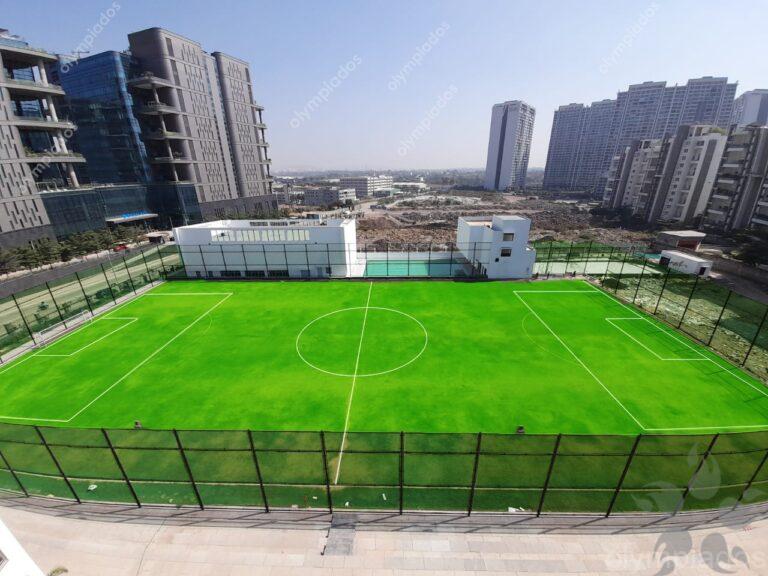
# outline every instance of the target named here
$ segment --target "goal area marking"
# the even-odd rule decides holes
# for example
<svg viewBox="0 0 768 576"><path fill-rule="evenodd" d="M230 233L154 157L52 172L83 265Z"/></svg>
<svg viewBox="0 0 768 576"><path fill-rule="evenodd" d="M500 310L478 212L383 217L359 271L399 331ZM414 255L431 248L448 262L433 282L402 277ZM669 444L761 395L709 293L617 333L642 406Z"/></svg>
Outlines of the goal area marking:
<svg viewBox="0 0 768 576"><path fill-rule="evenodd" d="M171 296L224 296L220 300L206 310L128 371L67 419L21 417L0 415L0 419L39 422L69 423L81 414L110 391L151 360L200 321L206 317L234 294L233 292L204 292L198 293L186 292L184 293L144 293L113 308L104 316L94 319L94 321L116 319L126 320L126 317L114 317L109 315L121 308L144 297ZM17 365L37 356L39 352L27 356L0 373L1 374ZM124 324L123 328L131 324ZM97 343L93 341L90 345ZM76 331L72 331L68 336Z"/></svg>
<svg viewBox="0 0 768 576"><path fill-rule="evenodd" d="M515 291L516 296L521 302L576 360L587 372L638 425L645 432L690 432L710 430L741 430L767 428L768 424L693 427L647 428L621 403L615 395L573 351L564 342L519 294L535 293L539 294L560 293L600 294L629 311L634 316L619 318L606 318L606 320L634 340L641 346L655 355L662 361L672 361L677 359L664 359L609 320L643 320L665 333L697 354L701 358L686 359L678 359L683 361L707 361L711 363L764 396L768 397L768 392L762 390L727 367L720 364L696 348L683 337L675 333L658 326L635 310L606 292L596 288L587 282L582 280L590 289L584 290L562 290L558 291L540 290L525 290Z"/></svg>
<svg viewBox="0 0 768 576"><path fill-rule="evenodd" d="M108 317L95 318L92 322L81 326L58 339L56 338L44 343L41 351L36 354L37 357L71 357L111 336L116 333L126 328L140 319L136 317ZM102 336L88 343L76 350L67 354L45 353L46 350L64 341L69 337L76 333L81 333L80 329L86 330L97 322L104 322L107 321L122 321L126 323Z"/></svg>

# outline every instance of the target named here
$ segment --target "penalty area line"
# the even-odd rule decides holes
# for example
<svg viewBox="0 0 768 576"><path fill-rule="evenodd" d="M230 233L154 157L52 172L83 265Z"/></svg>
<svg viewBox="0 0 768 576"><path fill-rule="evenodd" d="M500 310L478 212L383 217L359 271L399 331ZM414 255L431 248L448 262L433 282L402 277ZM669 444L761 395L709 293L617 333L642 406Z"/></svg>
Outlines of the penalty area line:
<svg viewBox="0 0 768 576"><path fill-rule="evenodd" d="M344 429L341 442L338 462L334 482L334 484L338 484L345 443L347 436L350 418L352 402L355 389L365 330L369 308L373 283L371 281L369 288L362 325L355 365L346 413Z"/></svg>

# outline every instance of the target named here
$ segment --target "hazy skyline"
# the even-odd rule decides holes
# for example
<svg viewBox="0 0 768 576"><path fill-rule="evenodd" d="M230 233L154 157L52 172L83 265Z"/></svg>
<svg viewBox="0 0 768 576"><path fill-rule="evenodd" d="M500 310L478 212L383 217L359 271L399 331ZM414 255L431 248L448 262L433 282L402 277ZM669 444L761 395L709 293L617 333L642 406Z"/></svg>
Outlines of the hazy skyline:
<svg viewBox="0 0 768 576"><path fill-rule="evenodd" d="M553 113L558 105L611 98L630 84L651 80L678 84L698 76L724 76L739 83L737 95L751 89L768 87L768 64L762 55L762 36L752 30L768 16L768 5L748 2L655 1L638 3L466 1L310 2L251 2L190 0L182 4L144 0L72 0L66 7L49 0L4 3L2 26L24 37L32 44L55 52L125 50L128 33L157 25L200 42L207 52L222 51L250 62L256 100L264 106L274 170L325 169L484 168L492 104L519 98L537 108L530 167L544 167Z"/></svg>

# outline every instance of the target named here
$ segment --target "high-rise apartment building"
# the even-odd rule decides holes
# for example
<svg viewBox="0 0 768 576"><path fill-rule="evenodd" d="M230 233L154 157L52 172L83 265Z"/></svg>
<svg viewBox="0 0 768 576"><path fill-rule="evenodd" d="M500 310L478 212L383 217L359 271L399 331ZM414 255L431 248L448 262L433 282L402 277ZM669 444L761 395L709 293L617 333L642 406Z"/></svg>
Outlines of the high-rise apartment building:
<svg viewBox="0 0 768 576"><path fill-rule="evenodd" d="M752 124L764 126L768 124L768 89L758 89L745 92L734 101L734 105L731 123L741 127Z"/></svg>
<svg viewBox="0 0 768 576"><path fill-rule="evenodd" d="M748 228L768 229L768 127L753 125L742 127L733 126L729 134L712 195L702 225L726 231Z"/></svg>
<svg viewBox="0 0 768 576"><path fill-rule="evenodd" d="M135 58L138 75L127 81L137 101L139 120L143 131L154 182L191 183L194 187L203 218L220 218L237 213L269 212L276 210L276 202L271 193L271 179L264 135L265 126L261 114L263 108L253 101L250 72L246 63L220 53L207 54L199 43L160 28L151 28L128 35L131 56Z"/></svg>
<svg viewBox="0 0 768 576"><path fill-rule="evenodd" d="M64 94L62 87L49 81L46 65L56 61L55 56L41 49L33 47L18 37L12 35L6 30L0 30L0 245L12 246L44 237L53 237L53 231L39 192L50 187L78 186L79 182L74 168L76 164L84 162L84 158L71 150L68 141L76 129L76 125L58 114L58 101Z"/></svg>
<svg viewBox="0 0 768 576"><path fill-rule="evenodd" d="M530 148L535 117L535 108L521 101L516 100L493 105L492 112L485 177L485 188L491 190L524 189L530 153Z"/></svg>
<svg viewBox="0 0 768 576"><path fill-rule="evenodd" d="M671 222L690 225L704 213L713 188L726 141L725 131L717 127L697 125L678 127L674 135L658 139L634 140L612 159L608 173L603 202L604 206L610 208L629 208L634 215L648 223Z"/></svg>
<svg viewBox="0 0 768 576"><path fill-rule="evenodd" d="M612 160L635 140L660 139L675 134L678 127L684 125L712 125L727 129L730 124L735 93L737 85L722 77L705 77L690 80L683 86L667 86L665 82L646 82L629 86L628 90L619 92L615 100L607 100L591 105L596 121L592 123L583 122L581 134L578 138L553 123L549 149L559 151L552 155L552 167L548 159L545 174L550 176L544 180L544 187L587 190L602 194ZM555 115L573 113L577 104L559 108ZM579 142L575 148L571 142Z"/></svg>

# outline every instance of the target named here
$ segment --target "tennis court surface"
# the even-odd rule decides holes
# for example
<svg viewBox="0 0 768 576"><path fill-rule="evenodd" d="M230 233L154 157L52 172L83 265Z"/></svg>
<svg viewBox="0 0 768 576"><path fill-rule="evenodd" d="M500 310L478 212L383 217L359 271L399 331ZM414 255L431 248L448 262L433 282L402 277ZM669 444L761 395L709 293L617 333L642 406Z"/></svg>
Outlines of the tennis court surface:
<svg viewBox="0 0 768 576"><path fill-rule="evenodd" d="M585 281L567 280L523 283L417 282L167 282L0 368L0 421L51 426L129 428L138 420L144 428L415 432L514 433L520 425L530 434L664 434L752 431L768 427L768 389L760 382L664 324L625 305Z"/></svg>

